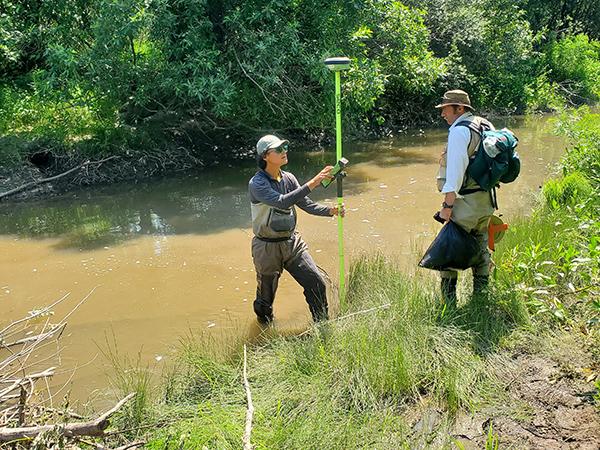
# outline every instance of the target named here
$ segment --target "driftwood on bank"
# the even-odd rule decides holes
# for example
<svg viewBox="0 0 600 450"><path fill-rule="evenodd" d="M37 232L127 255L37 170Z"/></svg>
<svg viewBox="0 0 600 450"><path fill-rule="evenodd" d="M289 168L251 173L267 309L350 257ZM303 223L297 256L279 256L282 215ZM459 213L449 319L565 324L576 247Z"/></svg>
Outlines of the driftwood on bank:
<svg viewBox="0 0 600 450"><path fill-rule="evenodd" d="M95 292L95 287L62 317L54 323L54 307L65 301L69 297L69 293L49 306L31 311L24 317L11 323L0 329L0 448L11 444L13 449L28 448L30 444L35 446L57 436L63 439L75 441L84 436L108 436L103 432L109 425L111 416L135 395L129 394L108 411L94 419L87 420L67 408L55 408L53 402L62 388L52 391L48 380L56 374L56 367L45 367L51 361L58 360L60 353L59 340L67 324L67 319ZM138 441L119 448L123 450L141 445ZM109 447L94 443L95 448L109 450ZM68 422L74 419L78 421Z"/></svg>
<svg viewBox="0 0 600 450"><path fill-rule="evenodd" d="M102 436L110 423L109 418L136 394L131 393L120 401L112 408L97 418L86 422L76 422L57 425L55 424L36 426L13 428L4 427L0 428L0 442L9 442L24 439L33 439L40 434L54 429L59 426L62 428L62 434L68 437L81 436Z"/></svg>
<svg viewBox="0 0 600 450"><path fill-rule="evenodd" d="M2 193L0 193L0 200L4 198L18 193L42 184L57 180L91 165L99 165L110 160L118 158L119 157L114 155L97 161L92 161L88 160L64 172L54 176L33 181L25 184L18 187Z"/></svg>

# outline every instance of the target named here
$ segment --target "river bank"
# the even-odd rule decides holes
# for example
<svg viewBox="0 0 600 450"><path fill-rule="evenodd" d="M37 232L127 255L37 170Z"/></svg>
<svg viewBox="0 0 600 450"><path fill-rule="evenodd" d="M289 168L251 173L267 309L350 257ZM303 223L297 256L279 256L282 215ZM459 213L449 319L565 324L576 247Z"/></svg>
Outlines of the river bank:
<svg viewBox="0 0 600 450"><path fill-rule="evenodd" d="M275 131L271 130L204 130L192 120L171 122L157 119L143 126L121 130L118 139L111 143L102 142L93 137L66 146L57 141L41 139L27 140L9 136L0 137L0 148L6 149L0 163L0 203L29 201L58 196L67 192L74 193L83 188L104 186L126 182L140 182L182 174L196 173L227 167L244 167L254 160L256 140L263 134L274 132L279 133L291 142L291 148L305 151L322 152L333 147L333 131L317 130L308 131L298 130ZM402 128L371 127L352 131L344 146L355 146L359 143L377 142L377 140L419 136L426 129L438 128L442 131L446 129L441 119L435 119L432 114L424 121L412 123L409 129L406 122ZM484 113L485 117L501 123L511 122L511 117ZM13 157L7 157L5 153L12 153ZM513 116L518 121L520 116Z"/></svg>
<svg viewBox="0 0 600 450"><path fill-rule="evenodd" d="M589 114L566 125L575 140L564 162L566 178L548 183L533 216L514 224L494 256L496 269L489 301L471 300L468 277L463 277L459 291L459 310L450 314L440 306L434 280L424 272L406 273L393 258L371 254L354 259L350 273L348 305L340 311L341 319L298 336L287 336L268 330L252 342L248 359L248 377L255 409L251 442L259 448L494 448L501 447L528 448L596 448L600 443L599 394L600 374L600 307L598 303L600 225L597 220L598 159L600 116ZM241 378L242 342L233 340L212 353L203 336L183 342L179 358L152 399L150 395L126 416L129 424L135 418L139 426L161 423L160 430L146 434L148 448L238 448L244 431L246 400ZM584 174L583 181L572 175L576 171ZM134 388L131 383L120 386L125 390ZM588 161L581 160L581 154L590 154Z"/></svg>
<svg viewBox="0 0 600 450"><path fill-rule="evenodd" d="M138 182L82 188L64 195L0 205L0 241L4 250L0 260L0 273L11 274L1 286L0 297L7 320L18 318L69 293L73 302L84 297L96 286L93 296L69 319L69 335L63 336L62 362L66 370L80 366L73 377L72 400L107 406L111 401L106 373L111 371L102 355L107 335L116 339L121 354L136 357L159 373L172 356L172 347L186 330L234 331L247 340L257 335L251 305L256 284L250 252L251 227L246 184L256 169L253 158L237 167L222 167ZM438 128L385 140L347 144L345 154L351 163L345 185L348 214L344 222L348 262L366 251L377 249L400 260L403 270L413 270L417 253L427 247L437 230L437 223L430 218L440 203L433 182L447 130ZM503 187L499 197L501 212L509 223L519 215L529 215L540 185L553 172L565 148L564 139L551 135L548 118L535 116L495 121L500 126L508 126L519 135L524 170L517 182ZM335 221L301 214L299 227L317 262L333 280L337 279L337 237ZM276 309L279 329L289 331L304 329L309 320L301 289L285 274L280 284ZM304 181L336 157L333 151L314 152L302 147L293 149L288 168ZM335 190L316 189L310 197L325 203L334 202Z"/></svg>
<svg viewBox="0 0 600 450"><path fill-rule="evenodd" d="M493 397L502 383L511 387L504 392L516 396L527 373L513 381L515 367L548 372L546 387L570 384L555 395L572 394L570 380L580 383L596 374L594 314L584 321L587 337L574 339L558 333L551 340L544 330L565 328L578 334L582 323L560 313L572 306L588 309L586 277L590 264L579 260L592 245L593 231L585 214L568 210L532 212L532 200L562 153L564 142L547 134L547 125L529 121L503 124L518 131L525 169L518 181L501 189L501 206L512 228L497 252L498 274L509 273L514 278L497 280L499 294L491 305L471 304L468 283L461 285L459 316L445 316L439 308L434 273L414 273L416 258L438 230L430 215L440 203L431 182L446 130L428 130L416 140L402 138L347 149L353 165L348 178L346 236L353 265L351 279L353 294L340 316L389 303L391 307L337 321L326 330L298 337L307 327L306 307L291 280L282 279L277 306L277 327L266 334L247 326L254 281L247 247L249 223L245 185L254 165L192 177L181 187L168 180L157 185L115 186L47 202L28 202L5 209L2 272L12 273L12 281L0 295L12 318L32 309L43 297L50 300L69 291L78 299L98 285L91 299L71 319L62 363L73 366L87 362L111 334L116 374L112 378L116 390L143 392L118 423L128 430L140 426L139 434L152 441L149 448L239 447L246 406L239 376L242 343L250 343L249 375L256 402L255 440L265 448L345 448L349 445L397 448L398 441L426 445L451 441L449 427L461 425L474 442L481 442L480 428L487 434L492 411L514 402L505 396ZM335 224L302 216L302 232L320 264L335 274L335 233L326 231ZM106 400L106 381L98 385L98 367L91 365L78 369L72 395L85 399L94 386ZM291 169L301 177L308 176L332 155L296 152ZM102 222L96 244L86 247L80 229ZM540 361L523 360L548 344L560 350L560 358L550 351ZM531 419L533 406L524 406L506 417ZM179 352L165 352L160 346L182 335ZM571 282L577 293L557 305L553 296L563 297ZM547 204L568 200L559 188ZM589 395L577 406L567 397L566 403L589 410ZM494 415L492 436L503 422ZM327 191L319 191L317 199L327 201ZM517 215L533 218L517 225ZM165 374L160 385L150 382ZM386 256L372 257L374 248ZM148 428L163 430L146 436ZM118 241L102 241L117 234ZM581 146L582 155L594 155Z"/></svg>

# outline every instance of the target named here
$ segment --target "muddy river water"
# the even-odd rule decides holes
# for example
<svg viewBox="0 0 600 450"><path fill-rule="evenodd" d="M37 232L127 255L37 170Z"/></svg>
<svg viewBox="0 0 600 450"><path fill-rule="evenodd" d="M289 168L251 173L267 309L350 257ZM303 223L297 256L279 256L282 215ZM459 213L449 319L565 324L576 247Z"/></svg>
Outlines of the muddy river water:
<svg viewBox="0 0 600 450"><path fill-rule="evenodd" d="M107 340L117 344L120 354L140 359L158 372L183 334L226 329L246 336L256 330L252 308L256 280L250 254L251 229L247 182L256 170L252 160L241 167L224 168L130 185L125 184L85 190L47 201L0 206L0 327L69 293L69 297L57 310L57 319L93 290L91 295L70 318L62 340L61 368L68 370L77 368L68 387L78 401L102 399L106 395L108 364L101 350L105 349ZM447 135L446 128L421 130L397 138L345 145L344 152L350 162L345 187L347 215L344 223L347 267L358 254L379 250L397 260L412 272L423 248L429 244L439 227L431 218L443 198L435 191L435 177L439 155ZM551 175L565 147L563 140L552 135L545 117L496 120L496 126L509 126L519 136L522 174L515 183L502 187L499 193L500 212L507 221L530 212L544 180ZM333 278L337 279L337 228L335 219L309 216L300 211L299 228L318 264ZM283 275L274 309L280 329L301 329L309 323L309 314L300 289L289 275ZM306 152L295 147L290 151L288 168L303 182L325 165L334 162L334 151ZM334 202L335 186L315 190L311 197L317 201Z"/></svg>

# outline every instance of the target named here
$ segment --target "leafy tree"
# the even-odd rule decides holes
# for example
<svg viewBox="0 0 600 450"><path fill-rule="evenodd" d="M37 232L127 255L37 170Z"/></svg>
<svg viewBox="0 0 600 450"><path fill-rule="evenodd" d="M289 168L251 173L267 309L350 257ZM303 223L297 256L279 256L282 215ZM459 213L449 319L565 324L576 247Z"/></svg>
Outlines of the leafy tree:
<svg viewBox="0 0 600 450"><path fill-rule="evenodd" d="M560 40L551 42L547 50L547 56L551 79L558 83L564 94L577 105L590 100L596 100L600 98L600 42L591 40L584 34L570 36L566 36Z"/></svg>
<svg viewBox="0 0 600 450"><path fill-rule="evenodd" d="M447 74L443 88L462 88L471 93L476 106L494 110L522 111L526 108L532 84L542 69L541 55L534 49L534 36L524 15L511 0L456 0L451 2L446 0L414 0L410 3L427 9L426 24L431 33L431 46L437 56L447 58Z"/></svg>
<svg viewBox="0 0 600 450"><path fill-rule="evenodd" d="M600 3L596 0L556 0L552 1L542 0L518 0L514 2L526 13L526 17L534 31L541 31L560 32L560 34L566 34L572 32L582 32L595 39L600 39Z"/></svg>
<svg viewBox="0 0 600 450"><path fill-rule="evenodd" d="M520 112L529 107L542 108L558 105L564 96L588 100L600 96L599 54L597 42L599 3L591 0L546 2L539 0L328 0L67 0L0 0L0 128L3 133L34 139L45 136L62 143L64 149L98 148L102 150L196 146L203 142L208 150L223 135L255 136L266 130L316 130L333 128L333 78L322 62L326 57L344 55L352 59L351 69L343 73L345 127L366 128L381 124L402 126L430 120L433 103L445 89L460 87L469 91L477 108ZM584 30L593 37L575 36L574 30ZM184 134L188 139L181 145L177 139Z"/></svg>

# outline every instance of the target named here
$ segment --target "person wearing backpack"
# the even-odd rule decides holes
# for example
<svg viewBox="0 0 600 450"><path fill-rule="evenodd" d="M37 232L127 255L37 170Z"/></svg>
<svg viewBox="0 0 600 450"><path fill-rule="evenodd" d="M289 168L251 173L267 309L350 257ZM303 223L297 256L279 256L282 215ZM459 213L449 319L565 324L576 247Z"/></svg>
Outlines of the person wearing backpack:
<svg viewBox="0 0 600 450"><path fill-rule="evenodd" d="M479 243L477 264L471 267L473 275L473 296L486 296L489 278L490 254L487 247L488 237L487 229L489 219L495 208L495 201L490 192L483 189L468 173L469 162L478 149L481 142L481 130L494 130L493 126L488 120L474 115L469 96L464 90L450 90L445 93L441 103L435 106L441 110L441 116L450 126L446 148L441 156L437 182L438 189L444 196L439 215L444 222L451 220L475 237ZM443 299L447 306L456 307L456 290L458 271L444 269L441 273L441 290Z"/></svg>

